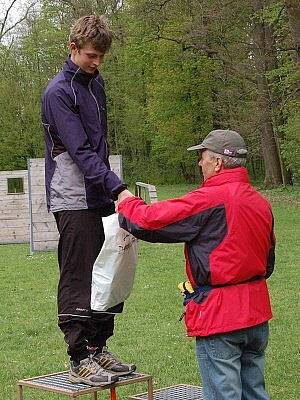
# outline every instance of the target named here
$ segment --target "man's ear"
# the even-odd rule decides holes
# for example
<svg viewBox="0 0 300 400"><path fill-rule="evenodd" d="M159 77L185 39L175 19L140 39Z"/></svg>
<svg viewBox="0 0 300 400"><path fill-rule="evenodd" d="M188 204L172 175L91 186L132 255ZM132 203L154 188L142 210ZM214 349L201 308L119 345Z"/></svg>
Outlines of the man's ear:
<svg viewBox="0 0 300 400"><path fill-rule="evenodd" d="M69 44L69 48L72 53L73 50L73 52L77 50L78 50L76 45L75 42L70 42Z"/></svg>
<svg viewBox="0 0 300 400"><path fill-rule="evenodd" d="M223 162L222 158L218 157L216 157L215 172L218 172L222 170L223 168Z"/></svg>

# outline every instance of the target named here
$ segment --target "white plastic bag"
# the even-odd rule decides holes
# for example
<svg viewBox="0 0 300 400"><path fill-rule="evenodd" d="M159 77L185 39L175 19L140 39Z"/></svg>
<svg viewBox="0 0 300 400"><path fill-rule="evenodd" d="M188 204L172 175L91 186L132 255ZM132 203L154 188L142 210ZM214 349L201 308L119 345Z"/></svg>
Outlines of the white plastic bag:
<svg viewBox="0 0 300 400"><path fill-rule="evenodd" d="M93 266L91 294L91 309L97 311L104 311L126 300L130 295L133 285L138 256L137 239L119 226L118 217L116 213L103 218L103 222L105 235L105 240L102 248Z"/></svg>

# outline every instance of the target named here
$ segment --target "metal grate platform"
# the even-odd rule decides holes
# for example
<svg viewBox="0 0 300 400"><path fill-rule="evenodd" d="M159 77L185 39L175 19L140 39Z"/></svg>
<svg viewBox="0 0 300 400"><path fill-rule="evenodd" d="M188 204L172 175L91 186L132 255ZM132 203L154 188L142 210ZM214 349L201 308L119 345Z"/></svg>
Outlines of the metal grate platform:
<svg viewBox="0 0 300 400"><path fill-rule="evenodd" d="M150 375L135 373L125 376L120 377L118 382L111 385L100 386L96 387L84 384L70 383L68 377L68 370L63 372L40 376L17 381L18 391L18 399L23 400L23 387L28 387L63 394L73 398L89 393L94 394L93 398L97 398L95 392L109 389L112 390L120 386L146 381L148 384L148 392L151 398L153 393L152 378Z"/></svg>
<svg viewBox="0 0 300 400"><path fill-rule="evenodd" d="M83 389L87 389L88 386L84 384L70 383L68 379L68 372L63 372L65 373L61 373L54 375L48 375L30 379L25 382L32 385L32 386L41 387L45 387L51 389L59 390L63 390L65 392L77 392Z"/></svg>
<svg viewBox="0 0 300 400"><path fill-rule="evenodd" d="M204 400L202 388L198 386L186 385L183 384L160 389L153 392L153 400ZM129 397L129 400L148 400L148 393L142 393Z"/></svg>

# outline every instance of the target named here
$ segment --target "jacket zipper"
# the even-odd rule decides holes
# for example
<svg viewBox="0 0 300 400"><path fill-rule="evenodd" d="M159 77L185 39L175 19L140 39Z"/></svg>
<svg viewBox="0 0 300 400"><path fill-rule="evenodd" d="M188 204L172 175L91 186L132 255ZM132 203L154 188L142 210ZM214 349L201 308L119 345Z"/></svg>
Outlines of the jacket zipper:
<svg viewBox="0 0 300 400"><path fill-rule="evenodd" d="M89 91L94 100L96 104L98 113L98 118L101 125L101 118L99 105L95 96L92 91L91 86L92 81L91 79L88 85Z"/></svg>
<svg viewBox="0 0 300 400"><path fill-rule="evenodd" d="M91 79L88 85L88 87L89 91L95 102L97 107L98 117L100 123L101 125L101 119L100 108L96 98L92 91L91 87L92 81ZM106 138L104 138L105 142L106 150L106 155L108 158L108 146Z"/></svg>

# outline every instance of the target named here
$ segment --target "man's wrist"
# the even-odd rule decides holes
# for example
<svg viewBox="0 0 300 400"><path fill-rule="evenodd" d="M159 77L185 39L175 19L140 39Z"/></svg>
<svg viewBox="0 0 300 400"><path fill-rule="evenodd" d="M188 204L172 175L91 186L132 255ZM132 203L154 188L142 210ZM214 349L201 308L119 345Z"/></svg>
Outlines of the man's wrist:
<svg viewBox="0 0 300 400"><path fill-rule="evenodd" d="M134 195L128 190L127 189L123 190L123 191L119 193L118 198L118 203L122 201L126 198L129 197L133 197Z"/></svg>

